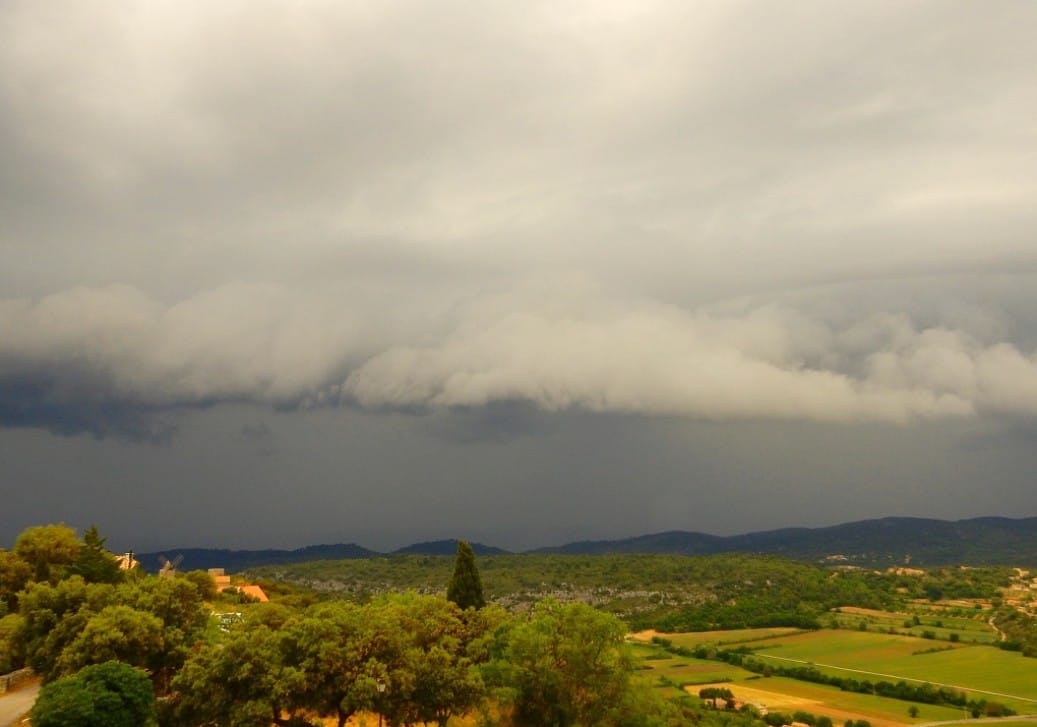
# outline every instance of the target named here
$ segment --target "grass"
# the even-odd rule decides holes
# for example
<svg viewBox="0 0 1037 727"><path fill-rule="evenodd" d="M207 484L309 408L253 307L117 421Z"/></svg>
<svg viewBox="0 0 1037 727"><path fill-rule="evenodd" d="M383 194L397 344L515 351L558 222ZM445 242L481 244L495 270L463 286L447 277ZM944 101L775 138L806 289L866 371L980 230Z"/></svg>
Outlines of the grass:
<svg viewBox="0 0 1037 727"><path fill-rule="evenodd" d="M751 629L681 634L659 634L674 645L693 648L702 644L733 645L744 644L752 648L756 658L773 661L775 665L794 666L783 658L811 665L825 673L875 682L909 680L956 686L973 698L1000 702L1023 714L1037 712L1037 661L989 646L942 642L903 635L841 630L800 631L793 629ZM798 710L829 715L837 725L849 718L867 718L877 727L959 719L964 715L960 708L922 704L872 695L843 692L839 688L780 677L763 677L724 663L674 655L656 644L644 643L635 645L635 653L644 659L645 674L658 679L670 693L677 684L695 696L705 684L720 684L731 689L739 699L790 713ZM912 704L920 710L917 719L907 716ZM945 650L922 653L935 647ZM1005 721L998 724L1007 727L1013 723Z"/></svg>
<svg viewBox="0 0 1037 727"><path fill-rule="evenodd" d="M934 647L934 641L912 637L864 632L822 630L765 640L754 644L756 657L780 663L784 659L810 663L823 672L862 679L891 681L912 679L957 687L975 697L1002 702L1022 711L1034 711L1037 707L1037 660L1027 659L1015 652L1008 652L987 646L959 645L954 648L930 653L918 653ZM972 694L975 689L1012 697L980 693ZM850 670L871 673L857 674Z"/></svg>
<svg viewBox="0 0 1037 727"><path fill-rule="evenodd" d="M644 674L659 683L679 687L752 678L753 673L739 667L730 665L722 662L670 655L658 647L647 645L633 645L635 654L644 660Z"/></svg>
<svg viewBox="0 0 1037 727"><path fill-rule="evenodd" d="M947 615L929 608L918 607L909 612L893 612L851 607L843 607L832 613L832 619L843 629L856 629L863 622L869 631L890 632L920 637L927 632L937 640L950 640L954 635L962 643L975 643L988 644L996 642L999 635L986 623L986 614L978 611L967 616Z"/></svg>

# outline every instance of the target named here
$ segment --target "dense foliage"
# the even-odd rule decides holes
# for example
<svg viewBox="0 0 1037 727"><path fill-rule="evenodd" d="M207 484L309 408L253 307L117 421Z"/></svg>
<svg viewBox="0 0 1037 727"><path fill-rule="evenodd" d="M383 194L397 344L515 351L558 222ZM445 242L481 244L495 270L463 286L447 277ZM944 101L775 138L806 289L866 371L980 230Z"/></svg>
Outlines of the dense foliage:
<svg viewBox="0 0 1037 727"><path fill-rule="evenodd" d="M145 724L156 722L154 694L160 695L157 720L161 725L302 726L330 716L340 725L359 712L377 712L387 725L446 724L453 716L479 710L486 725L678 725L676 709L643 683L623 637L627 628L616 618L584 605L543 602L524 615L511 615L499 606L463 608L442 597L407 592L388 594L361 603L300 597L298 593L275 604L244 604L216 593L211 577L200 573L159 576L119 571L94 528L81 541L64 525L27 530L13 552L0 551L6 578L0 597L13 611L0 619L0 637L5 669L29 664L43 677L45 686L34 717L38 725ZM479 579L474 561L461 557L460 572L470 598ZM210 614L215 600L243 611L232 619L219 620Z"/></svg>
<svg viewBox="0 0 1037 727"><path fill-rule="evenodd" d="M508 608L522 606L549 597L564 601L580 601L620 616L634 628L654 628L673 631L777 625L816 627L820 616L834 606L887 608L904 600L899 577L860 570L835 570L768 556L729 554L716 556L629 555L578 556L558 555L510 555L481 557L479 569L488 599ZM363 600L382 592L416 589L429 593L443 593L451 576L451 559L431 556L396 556L361 560L326 561L258 569L257 573Z"/></svg>
<svg viewBox="0 0 1037 727"><path fill-rule="evenodd" d="M110 661L86 667L73 676L61 678L44 686L31 712L31 722L36 727L147 727L155 723L155 702L151 684L144 672L117 661Z"/></svg>
<svg viewBox="0 0 1037 727"><path fill-rule="evenodd" d="M482 556L479 564L462 542L452 566L449 557L407 556L294 566L288 578L298 584L325 586L323 593L266 580L273 603L258 604L229 591L220 595L208 573L196 572L156 576L120 570L95 527L78 537L70 528L52 525L26 530L11 551L0 551L0 672L30 664L45 680L36 724L95 724L228 725L232 727L305 726L330 718L341 726L358 713L375 713L388 725L447 724L453 716L478 713L479 724L507 727L666 727L690 724L756 727L779 718L735 707L722 688L699 699L686 694L670 699L647 683L624 638L630 625L683 631L770 625L818 626L818 618L836 606L887 608L934 593L991 595L1003 580L1001 571L948 569L912 576L831 569L762 556ZM867 684L870 693L957 705L956 693L923 693L905 684ZM1007 611L997 613L1009 635L1025 632L1029 622ZM707 654L755 667L751 654L713 649ZM788 677L819 681L824 675L788 671ZM494 603L484 607L481 582Z"/></svg>

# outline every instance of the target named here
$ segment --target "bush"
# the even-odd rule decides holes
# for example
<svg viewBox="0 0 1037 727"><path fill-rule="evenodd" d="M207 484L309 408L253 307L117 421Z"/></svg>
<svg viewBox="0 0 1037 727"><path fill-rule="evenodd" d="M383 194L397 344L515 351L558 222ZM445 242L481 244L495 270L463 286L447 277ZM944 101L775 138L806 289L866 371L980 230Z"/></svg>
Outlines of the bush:
<svg viewBox="0 0 1037 727"><path fill-rule="evenodd" d="M143 672L121 662L110 661L102 664L86 667L70 677L61 678L43 687L31 712L31 720L34 727L141 727L155 724L155 705L151 682Z"/></svg>

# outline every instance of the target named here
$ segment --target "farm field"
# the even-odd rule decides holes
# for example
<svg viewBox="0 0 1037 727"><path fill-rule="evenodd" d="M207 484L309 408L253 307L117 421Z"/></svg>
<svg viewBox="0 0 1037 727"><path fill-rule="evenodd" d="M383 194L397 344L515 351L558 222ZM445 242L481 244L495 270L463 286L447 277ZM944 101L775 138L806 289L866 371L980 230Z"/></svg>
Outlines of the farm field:
<svg viewBox="0 0 1037 727"><path fill-rule="evenodd" d="M675 633L662 633L654 631L646 631L631 635L633 639L647 642L656 636L670 640L674 645L691 648L704 644L711 644L719 646L733 645L806 632L801 629L788 627L724 630L701 632Z"/></svg>
<svg viewBox="0 0 1037 727"><path fill-rule="evenodd" d="M645 674L662 686L675 693L682 687L697 687L697 685L748 679L755 676L752 672L723 662L671 655L655 645L646 644L635 644L633 648L636 656L644 661L643 668Z"/></svg>
<svg viewBox="0 0 1037 727"><path fill-rule="evenodd" d="M956 616L933 613L931 608L920 608L910 613L882 611L870 609L850 607L843 607L832 613L832 618L841 628L854 629L865 623L867 630L885 632L893 631L921 638L927 632L937 639L945 641L955 637L962 643L991 644L998 640L998 634L986 621L986 614L979 610L969 616Z"/></svg>
<svg viewBox="0 0 1037 727"><path fill-rule="evenodd" d="M816 632L796 634L758 641L753 644L755 657L766 661L811 664L822 672L844 676L856 676L861 679L893 681L901 679L955 686L975 696L1003 702L1022 712L1037 712L1037 660L1023 658L1019 653L1003 651L989 646L957 645L906 636L850 631L821 630ZM943 650L922 653L935 648Z"/></svg>
<svg viewBox="0 0 1037 727"><path fill-rule="evenodd" d="M759 708L790 713L800 710L830 717L835 724L841 724L847 720L865 718L876 727L889 727L936 721L963 719L963 710L950 707L929 705L915 705L919 710L918 716L912 719L906 711L913 703L891 698L845 692L830 686L806 683L789 678L777 677L762 678L754 675L751 679L710 685L729 688L739 702L748 702ZM695 696L701 687L691 687L686 690Z"/></svg>
<svg viewBox="0 0 1037 727"><path fill-rule="evenodd" d="M653 635L669 640L673 645L691 648L705 644L744 645L752 649L754 657L781 666L810 665L824 673L873 681L911 680L956 686L973 698L1000 702L1023 714L1037 713L1037 660L988 646L959 643L881 633L826 629L814 632L794 629L746 629L742 630L678 634L646 632L633 637L647 642ZM717 675L714 685L730 688L738 699L781 711L802 710L831 717L838 724L849 718L866 718L878 727L959 719L963 710L843 691L836 687L776 676L765 678L726 663L676 656L651 643L641 643L635 652L645 660L646 673L683 687L695 696L710 676ZM906 711L913 704L919 708L919 716L911 719Z"/></svg>

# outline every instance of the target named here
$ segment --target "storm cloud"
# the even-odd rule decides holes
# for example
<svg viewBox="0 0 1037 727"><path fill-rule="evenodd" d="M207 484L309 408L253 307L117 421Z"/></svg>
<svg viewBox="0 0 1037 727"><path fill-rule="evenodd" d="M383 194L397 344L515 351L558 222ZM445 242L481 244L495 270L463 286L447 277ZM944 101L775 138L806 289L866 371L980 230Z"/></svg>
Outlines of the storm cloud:
<svg viewBox="0 0 1037 727"><path fill-rule="evenodd" d="M363 319L347 296L293 293L281 286L233 284L166 306L127 286L64 291L35 302L7 300L0 309L0 380L8 393L7 416L15 426L56 414L55 430L74 429L77 419L64 416L63 409L93 413L84 424L137 407L141 412L249 401L283 408L354 404L369 408L478 407L515 400L531 402L543 408L702 417L908 422L917 419L969 416L982 413L1037 414L1037 358L1002 340L985 341L970 332L939 325L918 329L905 313L880 312L839 326L775 304L737 314L690 310L654 301L619 302L571 281L555 281L508 294L474 296L419 331ZM393 308L387 298L378 310Z"/></svg>
<svg viewBox="0 0 1037 727"><path fill-rule="evenodd" d="M443 483L452 447L511 446L617 418L674 429L720 427L833 427L852 438L871 425L908 439L961 426L1016 444L1037 412L1037 109L1036 7L1024 2L698 3L362 3L130 2L117 7L13 1L0 10L0 438L43 432L57 452L83 433L127 447L183 446L204 417L245 410L225 457L261 432L265 459L291 457L277 442L280 420L321 421L349 436L414 427L444 444ZM384 476L364 467L367 483ZM218 480L219 466L198 475Z"/></svg>

